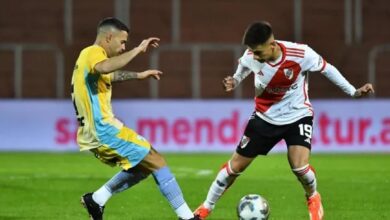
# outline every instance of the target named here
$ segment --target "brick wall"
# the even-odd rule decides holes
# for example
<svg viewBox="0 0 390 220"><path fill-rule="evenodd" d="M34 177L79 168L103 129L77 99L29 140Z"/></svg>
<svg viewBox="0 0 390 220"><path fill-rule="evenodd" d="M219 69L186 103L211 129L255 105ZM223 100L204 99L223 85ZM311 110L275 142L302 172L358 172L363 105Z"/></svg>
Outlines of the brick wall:
<svg viewBox="0 0 390 220"><path fill-rule="evenodd" d="M114 2L109 0L91 1L93 0L73 1L73 41L71 45L65 45L64 28L64 1L45 1L3 0L0 9L0 43L47 43L57 46L63 52L65 60L65 82L64 91L65 97L69 97L69 87L73 66L80 50L94 42L97 24L100 19L114 14ZM302 41L308 44L325 58L329 62L335 65L356 87L366 82L368 77L368 53L373 46L390 42L390 31L388 27L390 19L390 3L386 0L363 1L363 35L362 42L346 46L344 38L344 1L336 0L325 1L313 0L303 2ZM225 0L181 0L179 44L216 43L239 44L246 26L255 20L267 20L271 22L277 39L294 41L294 26L293 1ZM172 43L172 0L130 0L130 31L129 48L136 46L143 39L150 36L160 36L162 45ZM23 53L23 98L56 98L55 60L52 53L39 51L31 51ZM158 91L161 98L192 98L191 67L191 53L187 51L167 50L160 53L159 68L165 73L159 84ZM200 94L202 98L232 98L234 94L227 94L222 91L221 82L223 77L234 72L237 62L232 51L208 51L201 51ZM1 50L0 55L0 98L14 98L14 65L13 52ZM135 81L114 85L114 98L150 98L150 81ZM312 74L310 82L310 98L342 98L346 96L324 77L318 74ZM387 64L390 60L390 52L381 54L377 61L377 97L390 97L390 91L386 88L390 76ZM150 52L137 58L126 67L138 71L149 68ZM252 98L253 92L252 77L242 84L242 93L244 98Z"/></svg>

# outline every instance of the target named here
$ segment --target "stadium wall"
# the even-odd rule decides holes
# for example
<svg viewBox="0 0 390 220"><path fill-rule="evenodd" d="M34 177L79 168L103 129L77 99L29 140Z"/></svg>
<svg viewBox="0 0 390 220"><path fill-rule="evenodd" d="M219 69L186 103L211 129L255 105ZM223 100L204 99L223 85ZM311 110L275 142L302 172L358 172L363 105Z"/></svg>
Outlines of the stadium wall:
<svg viewBox="0 0 390 220"><path fill-rule="evenodd" d="M147 81L119 85L114 88L117 98L129 98L128 93L133 98L147 99L153 97L151 90L159 94L158 98L193 98L190 88L195 84L200 86L199 97L203 99L230 99L234 95L225 93L220 88L221 79L235 70L238 56L229 50L203 50L194 58L199 45L212 44L217 48L221 44L232 44L239 45L246 26L255 20L266 20L272 23L276 38L308 44L329 62L337 67L351 83L357 87L369 81L375 84L376 97L385 98L390 97L388 83L390 79L389 68L390 55L389 50L382 51L371 63L376 65L374 77L369 78L369 64L370 56L378 46L389 44L390 34L389 24L390 18L390 0L340 0L282 1L248 0L243 1L225 0L210 1L206 0L129 0L125 1L111 0L61 0L57 1L47 0L36 1L16 0L2 0L0 10L0 98L67 98L70 93L70 83L74 64L81 50L94 42L97 24L103 17L117 16L130 26L131 31L128 48L136 47L142 39L151 36L161 37L161 46L174 46L175 48L161 52L158 68L164 72L164 78L157 87ZM313 74L310 86L310 94L312 98L345 98L344 92L334 88L333 84L318 74ZM152 50L138 57L125 68L137 71L156 67L151 64ZM251 98L253 94L253 81L245 80L240 98ZM191 69L193 60L198 60L199 82L193 83ZM193 52L180 48L190 44L195 48ZM118 2L127 2L122 9L118 10ZM36 49L39 47L51 47L51 50ZM300 7L296 7L297 2L301 2ZM174 92L168 88L176 88Z"/></svg>
<svg viewBox="0 0 390 220"><path fill-rule="evenodd" d="M113 102L113 106L118 118L152 142L156 149L163 152L232 152L235 148L240 139L247 120L253 111L253 101L249 100L239 101L215 100L204 101L176 100L157 101L143 100L118 100ZM313 152L390 152L390 116L387 111L390 107L390 101L386 100L317 100L312 102L315 109L315 119L313 145ZM0 128L0 151L77 151L76 136L77 123L73 107L70 101L46 100L0 100L0 120L2 124ZM282 152L286 150L284 143L279 143L272 152Z"/></svg>

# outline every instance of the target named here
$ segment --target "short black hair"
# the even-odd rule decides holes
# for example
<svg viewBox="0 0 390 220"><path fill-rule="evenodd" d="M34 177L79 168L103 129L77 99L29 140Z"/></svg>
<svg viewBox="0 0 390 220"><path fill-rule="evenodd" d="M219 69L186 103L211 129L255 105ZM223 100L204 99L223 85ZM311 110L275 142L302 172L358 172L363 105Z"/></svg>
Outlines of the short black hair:
<svg viewBox="0 0 390 220"><path fill-rule="evenodd" d="M99 28L107 26L110 26L115 28L121 31L127 31L125 32L129 33L129 28L122 22L118 19L113 17L107 17L100 21L97 28L99 32Z"/></svg>
<svg viewBox="0 0 390 220"><path fill-rule="evenodd" d="M264 21L260 21L258 22L252 23L252 24L248 26L245 32L243 39L243 44L248 46L250 47L254 47L258 45L263 44L270 38L273 33L271 25L268 22Z"/></svg>

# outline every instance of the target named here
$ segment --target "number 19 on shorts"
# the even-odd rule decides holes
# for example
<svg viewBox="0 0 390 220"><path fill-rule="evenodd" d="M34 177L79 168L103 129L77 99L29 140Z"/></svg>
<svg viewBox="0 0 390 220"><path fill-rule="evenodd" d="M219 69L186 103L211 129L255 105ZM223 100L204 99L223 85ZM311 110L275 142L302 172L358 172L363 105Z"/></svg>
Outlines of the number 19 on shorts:
<svg viewBox="0 0 390 220"><path fill-rule="evenodd" d="M301 136L304 136L311 139L312 135L312 125L308 124L300 124L298 125L299 127L299 131Z"/></svg>

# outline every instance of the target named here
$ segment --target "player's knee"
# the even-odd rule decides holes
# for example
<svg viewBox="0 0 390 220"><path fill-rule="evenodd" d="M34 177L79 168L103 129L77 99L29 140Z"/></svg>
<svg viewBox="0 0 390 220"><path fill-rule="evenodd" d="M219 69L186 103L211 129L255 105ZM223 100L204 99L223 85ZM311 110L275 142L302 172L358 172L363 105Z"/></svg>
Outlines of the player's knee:
<svg viewBox="0 0 390 220"><path fill-rule="evenodd" d="M289 159L290 167L293 169L298 169L305 166L309 163L309 161L307 157L290 157Z"/></svg>
<svg viewBox="0 0 390 220"><path fill-rule="evenodd" d="M167 164L164 157L159 153L153 149L151 150L152 158L152 162L154 162L154 164L160 168L161 168L167 165Z"/></svg>
<svg viewBox="0 0 390 220"><path fill-rule="evenodd" d="M290 163L291 168L294 169L298 169L303 167L307 165L308 164L308 160L304 159L294 159L296 160L291 160Z"/></svg>
<svg viewBox="0 0 390 220"><path fill-rule="evenodd" d="M290 165L292 169L297 169L307 165L309 162L310 153L310 149L309 149L306 147L298 145L293 145L288 147L288 158Z"/></svg>
<svg viewBox="0 0 390 220"><path fill-rule="evenodd" d="M166 166L167 164L163 156L156 151L152 148L149 153L143 160L141 163L144 168L148 170L153 172Z"/></svg>
<svg viewBox="0 0 390 220"><path fill-rule="evenodd" d="M237 153L234 153L232 157L228 162L229 165L231 170L235 173L239 174L243 172L250 164L253 160L255 158L251 158L243 156Z"/></svg>

